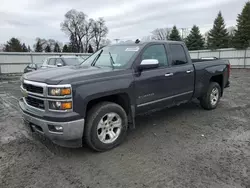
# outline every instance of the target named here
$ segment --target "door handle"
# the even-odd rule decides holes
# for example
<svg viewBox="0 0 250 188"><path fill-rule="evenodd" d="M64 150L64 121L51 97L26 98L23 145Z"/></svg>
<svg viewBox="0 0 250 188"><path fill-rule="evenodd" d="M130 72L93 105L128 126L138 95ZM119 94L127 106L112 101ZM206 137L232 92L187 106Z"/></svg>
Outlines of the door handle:
<svg viewBox="0 0 250 188"><path fill-rule="evenodd" d="M173 73L166 73L165 75L166 77L171 76L173 76Z"/></svg>
<svg viewBox="0 0 250 188"><path fill-rule="evenodd" d="M190 70L187 70L186 73L188 73L188 74L194 71Z"/></svg>

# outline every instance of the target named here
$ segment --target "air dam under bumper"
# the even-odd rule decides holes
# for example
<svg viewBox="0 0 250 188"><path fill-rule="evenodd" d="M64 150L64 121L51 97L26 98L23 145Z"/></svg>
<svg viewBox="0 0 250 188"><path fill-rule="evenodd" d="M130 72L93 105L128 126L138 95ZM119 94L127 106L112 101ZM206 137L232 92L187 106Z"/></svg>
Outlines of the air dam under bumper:
<svg viewBox="0 0 250 188"><path fill-rule="evenodd" d="M61 146L66 147L73 148L82 147L82 142L84 127L84 119L74 120L76 121L62 122L58 122L46 121L42 119L34 117L26 113L22 110L23 118L27 126L31 127L32 131L33 131L39 134L43 135L48 138L54 143ZM60 132L51 131L51 127L55 127L56 126L61 126L63 130ZM19 101L19 105L21 106L20 103Z"/></svg>

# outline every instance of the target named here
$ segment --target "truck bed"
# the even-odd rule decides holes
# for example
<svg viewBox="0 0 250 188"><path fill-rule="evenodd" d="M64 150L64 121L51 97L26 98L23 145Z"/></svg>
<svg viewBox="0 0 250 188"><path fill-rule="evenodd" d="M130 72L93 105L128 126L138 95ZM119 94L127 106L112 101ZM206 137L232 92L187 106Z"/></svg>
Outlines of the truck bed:
<svg viewBox="0 0 250 188"><path fill-rule="evenodd" d="M191 59L193 63L202 62L207 61L205 62L210 61L217 61L221 59Z"/></svg>

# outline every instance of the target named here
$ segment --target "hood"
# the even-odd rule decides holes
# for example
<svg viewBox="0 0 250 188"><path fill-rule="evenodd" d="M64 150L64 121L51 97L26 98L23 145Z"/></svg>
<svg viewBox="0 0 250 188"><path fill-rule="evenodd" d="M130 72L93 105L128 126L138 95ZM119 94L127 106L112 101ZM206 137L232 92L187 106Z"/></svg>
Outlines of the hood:
<svg viewBox="0 0 250 188"><path fill-rule="evenodd" d="M89 66L64 66L66 67L55 68L51 68L39 69L39 70L24 74L23 78L32 81L40 82L49 84L54 85L56 85L62 82L63 82L63 84L67 83L71 83L75 80L82 80L80 79L84 77L84 79L90 79L96 77L95 75L100 75L98 74L109 72L113 70L110 68L104 68Z"/></svg>

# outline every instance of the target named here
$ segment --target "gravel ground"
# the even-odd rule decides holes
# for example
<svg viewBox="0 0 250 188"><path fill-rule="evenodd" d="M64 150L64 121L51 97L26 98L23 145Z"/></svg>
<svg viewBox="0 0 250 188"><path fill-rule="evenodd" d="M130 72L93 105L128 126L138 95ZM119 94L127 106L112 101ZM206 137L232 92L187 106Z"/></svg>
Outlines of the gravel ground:
<svg viewBox="0 0 250 188"><path fill-rule="evenodd" d="M188 187L193 188L198 187L227 188L231 187L244 188L250 188L250 71L244 70L232 70L231 87L226 90L217 109L212 111L204 111L196 101L187 104L157 112L148 115L137 117L136 122L137 128L131 131L123 144L110 151L102 153L95 153L85 147L78 149L69 149L56 146L46 139L35 135L31 135L24 129L17 103L20 96L19 83L0 83L0 188L46 188L50 187L71 188L126 187L158 187Z"/></svg>

